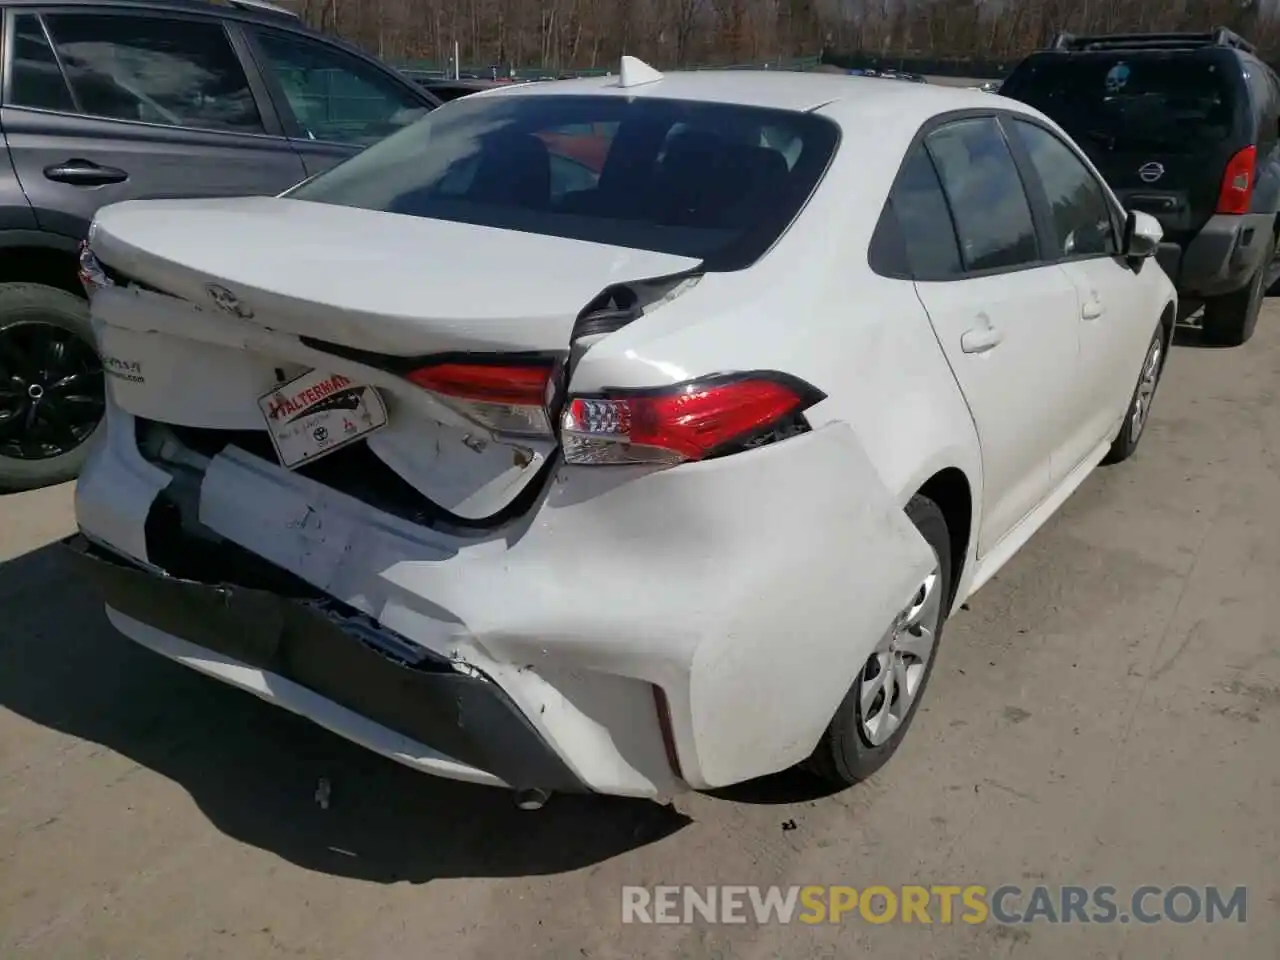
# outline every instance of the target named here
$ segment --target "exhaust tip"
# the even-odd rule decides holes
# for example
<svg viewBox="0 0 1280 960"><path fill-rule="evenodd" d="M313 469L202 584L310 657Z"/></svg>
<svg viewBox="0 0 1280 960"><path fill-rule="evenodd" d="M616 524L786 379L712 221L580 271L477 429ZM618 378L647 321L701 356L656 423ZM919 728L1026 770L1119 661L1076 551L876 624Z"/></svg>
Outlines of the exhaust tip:
<svg viewBox="0 0 1280 960"><path fill-rule="evenodd" d="M529 811L536 811L541 809L550 797L550 793L545 790L535 788L516 791L515 798L516 805L520 810Z"/></svg>

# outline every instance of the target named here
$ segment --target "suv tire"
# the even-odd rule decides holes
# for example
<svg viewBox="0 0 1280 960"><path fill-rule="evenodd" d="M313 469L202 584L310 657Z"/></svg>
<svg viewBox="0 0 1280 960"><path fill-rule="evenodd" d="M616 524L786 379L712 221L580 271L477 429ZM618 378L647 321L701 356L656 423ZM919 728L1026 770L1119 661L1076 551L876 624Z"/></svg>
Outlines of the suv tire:
<svg viewBox="0 0 1280 960"><path fill-rule="evenodd" d="M103 432L104 386L86 301L64 290L38 283L0 283L0 492L10 492L46 486L76 478L93 440Z"/></svg>
<svg viewBox="0 0 1280 960"><path fill-rule="evenodd" d="M1225 347L1242 345L1250 339L1254 332L1261 307L1267 292L1267 278L1275 252L1275 242L1274 238L1257 270L1242 288L1229 294L1213 298L1205 301L1202 329L1202 341L1208 345Z"/></svg>

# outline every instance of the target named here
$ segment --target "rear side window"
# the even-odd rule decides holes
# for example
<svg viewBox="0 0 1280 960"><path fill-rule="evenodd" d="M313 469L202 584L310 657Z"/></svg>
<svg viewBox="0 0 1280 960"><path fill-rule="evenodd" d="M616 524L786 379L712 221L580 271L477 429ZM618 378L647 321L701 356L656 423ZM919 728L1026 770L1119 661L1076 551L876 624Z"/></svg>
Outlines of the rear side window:
<svg viewBox="0 0 1280 960"><path fill-rule="evenodd" d="M957 276L962 273L961 259L949 209L934 165L924 147L917 147L905 163L894 188L891 201L893 212L898 221L912 274L918 279L939 280Z"/></svg>
<svg viewBox="0 0 1280 960"><path fill-rule="evenodd" d="M46 14L42 19L66 74L73 111L88 116L174 126L245 132L263 132L263 124L242 67L220 23L149 16L76 14ZM22 65L15 63L15 102L38 98L38 89L30 79L19 82ZM34 38L39 21L31 16L27 33ZM47 106L29 101L24 105ZM47 62L41 69L48 74Z"/></svg>
<svg viewBox="0 0 1280 960"><path fill-rule="evenodd" d="M1001 89L1002 94L1031 105L1057 121L1076 141L1106 152L1147 151L1182 154L1200 151L1206 145L1234 137L1237 126L1237 106L1243 106L1238 60L1191 54L1158 54L1124 55L1118 53L1035 57L1023 62Z"/></svg>
<svg viewBox="0 0 1280 960"><path fill-rule="evenodd" d="M965 267L971 271L1014 267L1038 261L1039 253L1030 207L1016 166L996 120L984 118L954 122L930 134L926 139L928 150L936 166L952 213Z"/></svg>
<svg viewBox="0 0 1280 960"><path fill-rule="evenodd" d="M258 43L267 60L266 68L275 77L302 132L309 139L362 146L373 143L403 128L425 114L428 108L406 88L371 65L335 47L291 34L261 29L257 34Z"/></svg>
<svg viewBox="0 0 1280 960"><path fill-rule="evenodd" d="M424 119L289 193L292 198L659 251L713 262L708 269L737 269L756 259L784 232L820 181L838 141L838 128L825 118L812 114L737 105L643 97L520 94L458 99L439 108Z"/></svg>
<svg viewBox="0 0 1280 960"><path fill-rule="evenodd" d="M1074 153L1053 134L1039 126L1020 120L1013 120L1012 127L1026 148L1033 167L1044 189L1053 217L1057 246L1056 255L1070 257L1109 255L1118 252L1111 207L1100 183Z"/></svg>
<svg viewBox="0 0 1280 960"><path fill-rule="evenodd" d="M16 105L69 113L75 111L74 102L38 17L28 14L15 16L11 77L11 102Z"/></svg>

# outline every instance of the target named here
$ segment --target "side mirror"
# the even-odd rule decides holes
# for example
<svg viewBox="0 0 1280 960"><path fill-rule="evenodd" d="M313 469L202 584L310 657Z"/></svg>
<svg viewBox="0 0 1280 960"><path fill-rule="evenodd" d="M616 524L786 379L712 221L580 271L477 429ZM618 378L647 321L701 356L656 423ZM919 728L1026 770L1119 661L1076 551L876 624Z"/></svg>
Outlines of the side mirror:
<svg viewBox="0 0 1280 960"><path fill-rule="evenodd" d="M1163 228L1155 217L1143 212L1131 210L1127 212L1122 248L1123 255L1133 261L1153 257L1157 254L1163 234Z"/></svg>

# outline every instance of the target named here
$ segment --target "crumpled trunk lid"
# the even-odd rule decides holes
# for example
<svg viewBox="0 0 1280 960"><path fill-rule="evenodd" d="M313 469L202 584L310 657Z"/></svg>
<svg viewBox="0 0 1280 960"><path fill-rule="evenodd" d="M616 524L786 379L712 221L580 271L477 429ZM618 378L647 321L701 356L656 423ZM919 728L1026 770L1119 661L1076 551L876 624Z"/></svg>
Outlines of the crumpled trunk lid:
<svg viewBox="0 0 1280 960"><path fill-rule="evenodd" d="M103 263L126 276L192 302L225 311L273 329L367 351L406 356L457 351L516 352L566 350L576 315L609 284L675 273L696 266L697 260L673 255L515 231L279 198L126 201L100 210L91 238L92 249Z"/></svg>
<svg viewBox="0 0 1280 960"><path fill-rule="evenodd" d="M697 263L689 258L537 235L276 198L126 202L103 209L91 234L91 249L111 275L128 281L95 293L92 308L113 401L139 418L153 457L165 448L165 434L209 457L232 445L417 522L491 523L507 518L556 451L554 435L511 436L494 433L409 378L415 368L441 362L484 363L534 354L541 358L566 355L577 315L609 285L685 271ZM277 428L280 419L298 423L320 446L311 461L291 461Z"/></svg>

